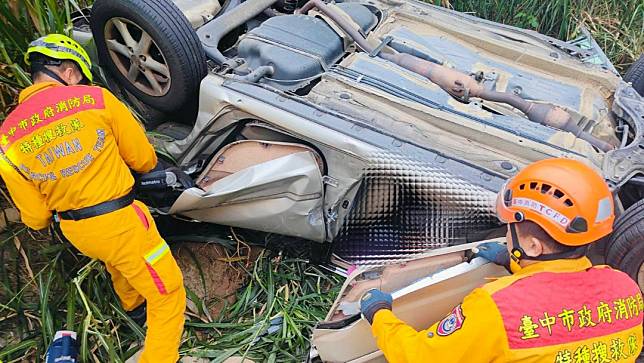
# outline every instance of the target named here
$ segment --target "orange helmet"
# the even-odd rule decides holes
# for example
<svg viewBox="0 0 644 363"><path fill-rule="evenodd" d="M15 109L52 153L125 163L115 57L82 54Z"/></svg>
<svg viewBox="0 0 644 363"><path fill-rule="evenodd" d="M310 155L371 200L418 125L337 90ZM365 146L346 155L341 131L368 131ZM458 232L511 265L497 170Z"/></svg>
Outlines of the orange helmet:
<svg viewBox="0 0 644 363"><path fill-rule="evenodd" d="M596 241L612 232L614 217L613 197L604 179L588 166L579 161L559 158L543 160L530 164L506 182L497 197L497 212L499 219L505 223L513 223L529 220L539 225L555 240L562 244L570 246L581 246Z"/></svg>

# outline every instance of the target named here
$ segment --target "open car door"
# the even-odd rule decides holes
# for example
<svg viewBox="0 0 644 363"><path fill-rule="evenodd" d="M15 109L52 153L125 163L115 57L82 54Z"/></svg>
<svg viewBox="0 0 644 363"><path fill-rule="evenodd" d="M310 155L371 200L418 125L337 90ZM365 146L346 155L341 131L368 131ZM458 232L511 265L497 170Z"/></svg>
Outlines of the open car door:
<svg viewBox="0 0 644 363"><path fill-rule="evenodd" d="M171 207L169 214L178 214L202 221L282 234L286 231L292 236L323 242L325 238L325 227L323 209L323 164L317 152L311 148L301 144L254 140L244 140L228 144L216 154L197 180L197 186L184 191Z"/></svg>
<svg viewBox="0 0 644 363"><path fill-rule="evenodd" d="M478 257L466 263L463 250L470 248L475 244L469 244L432 251L430 256L395 265L354 271L347 279L325 320L317 325L313 333L311 354L324 362L386 362L382 352L378 350L368 322L360 317L359 300L363 293L372 288L377 288L392 293L393 301L393 311L396 316L418 330L425 329L448 315L453 308L462 302L463 298L474 289L483 285L490 279L508 275L507 270Z"/></svg>

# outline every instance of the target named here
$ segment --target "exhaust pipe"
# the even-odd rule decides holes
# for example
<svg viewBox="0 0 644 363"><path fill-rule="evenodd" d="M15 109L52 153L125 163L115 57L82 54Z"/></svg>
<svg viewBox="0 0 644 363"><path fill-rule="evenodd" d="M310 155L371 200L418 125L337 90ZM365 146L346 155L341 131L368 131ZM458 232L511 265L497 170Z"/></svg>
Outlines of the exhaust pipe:
<svg viewBox="0 0 644 363"><path fill-rule="evenodd" d="M586 141L592 145L605 152L615 149L615 145L600 139L581 129L572 119L571 115L561 107L532 102L510 93L488 90L469 76L461 72L423 59L406 53L390 53L380 52L378 56L415 73L420 74L439 86L449 94L462 101L466 101L471 97L475 97L490 101L508 104L524 113L530 121L535 122L569 132ZM310 0L296 13L305 13L315 7L340 27L364 52L372 54L375 48L367 40L365 36L355 29L339 14L321 0Z"/></svg>

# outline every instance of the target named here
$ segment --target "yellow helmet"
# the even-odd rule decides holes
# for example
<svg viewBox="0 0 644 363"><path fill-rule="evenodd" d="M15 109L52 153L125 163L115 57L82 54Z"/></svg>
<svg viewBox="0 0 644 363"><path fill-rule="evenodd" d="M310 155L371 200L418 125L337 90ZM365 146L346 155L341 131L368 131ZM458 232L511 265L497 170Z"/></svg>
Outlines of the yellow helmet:
<svg viewBox="0 0 644 363"><path fill-rule="evenodd" d="M61 34L49 34L31 42L25 56L25 61L29 66L30 62L30 54L39 53L57 60L70 60L75 62L80 68L83 74L90 82L92 81L91 66L91 61L87 53L79 43L69 37Z"/></svg>

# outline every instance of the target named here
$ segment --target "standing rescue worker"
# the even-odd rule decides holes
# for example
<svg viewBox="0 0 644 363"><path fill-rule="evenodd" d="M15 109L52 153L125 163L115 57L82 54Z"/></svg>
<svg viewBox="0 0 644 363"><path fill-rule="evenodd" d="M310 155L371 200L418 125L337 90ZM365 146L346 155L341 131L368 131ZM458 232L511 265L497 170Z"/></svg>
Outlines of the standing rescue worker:
<svg viewBox="0 0 644 363"><path fill-rule="evenodd" d="M1 149L0 172L25 225L37 230L47 228L53 217L59 219L62 232L82 254L103 261L112 278L114 288L125 310L141 314L147 309L147 333L140 362L176 363L183 326L186 297L181 273L166 243L161 237L146 206L134 199L132 170L141 174L151 170L157 163L156 155L143 130L124 104L107 90L89 85L92 79L90 58L78 43L64 35L51 34L32 41L25 57L30 66L34 84L20 92L19 104L0 127L0 143Z"/></svg>
<svg viewBox="0 0 644 363"><path fill-rule="evenodd" d="M501 278L474 290L445 318L428 329L419 332L395 317L391 310L392 300L390 295L374 289L364 294L361 300L362 313L371 324L378 346L390 362L524 362L583 363L635 362L642 349L642 319L644 315L642 297L638 285L625 274L605 266L593 267L585 254L588 244L611 233L614 216L612 195L603 179L589 167L578 161L562 159L549 159L529 165L506 183L497 197L498 218L508 224L507 249L497 244L484 245L480 255L512 269L513 275Z"/></svg>

